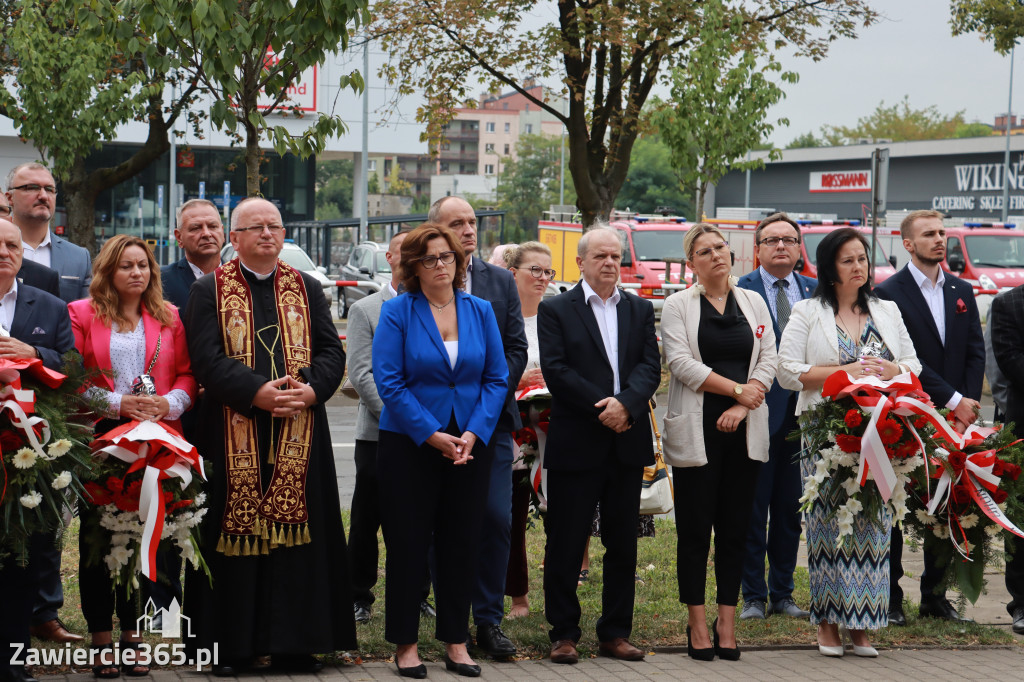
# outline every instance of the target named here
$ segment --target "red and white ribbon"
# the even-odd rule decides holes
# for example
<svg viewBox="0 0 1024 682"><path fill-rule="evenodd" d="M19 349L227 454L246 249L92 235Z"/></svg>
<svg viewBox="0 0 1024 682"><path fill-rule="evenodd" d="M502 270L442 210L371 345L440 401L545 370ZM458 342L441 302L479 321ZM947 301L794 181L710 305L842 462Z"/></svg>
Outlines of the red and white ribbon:
<svg viewBox="0 0 1024 682"><path fill-rule="evenodd" d="M191 483L193 468L206 480L202 459L195 448L175 431L161 422L145 421L131 421L112 430L98 438L94 444L97 452L102 452L126 462L130 465L126 474L145 468L143 476L139 502L139 514L144 523L141 545L142 551L142 573L151 580L156 580L156 554L163 531L166 510L160 482L168 478L180 478L182 491Z"/></svg>

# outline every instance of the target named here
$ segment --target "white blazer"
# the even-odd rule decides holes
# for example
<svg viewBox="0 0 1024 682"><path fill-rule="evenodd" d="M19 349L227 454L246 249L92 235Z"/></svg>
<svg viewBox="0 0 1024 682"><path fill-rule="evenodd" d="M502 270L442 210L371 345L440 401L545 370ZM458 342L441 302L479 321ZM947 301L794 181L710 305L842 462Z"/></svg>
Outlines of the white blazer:
<svg viewBox="0 0 1024 682"><path fill-rule="evenodd" d="M810 298L796 303L783 333L779 349L778 381L784 388L800 391L796 411L797 416L821 398L821 389L805 390L799 377L815 366L840 366L838 339L835 321L835 313L829 305L816 298ZM886 346L892 354L895 362L905 370L920 374L922 367L897 305L891 301L871 299L868 304L870 315Z"/></svg>
<svg viewBox="0 0 1024 682"><path fill-rule="evenodd" d="M707 462L703 430L703 391L698 390L713 370L702 362L698 341L700 318L700 294L696 286L668 296L662 312L661 328L665 361L671 372L667 413L664 426L664 452L666 461L673 466L682 467L704 466ZM748 380L757 380L767 387L771 386L776 373L777 357L773 325L768 306L760 294L733 285L731 289L740 310L747 320L754 336L754 343L748 369ZM747 448L750 459L763 462L768 460L769 433L768 404L764 403L747 415Z"/></svg>

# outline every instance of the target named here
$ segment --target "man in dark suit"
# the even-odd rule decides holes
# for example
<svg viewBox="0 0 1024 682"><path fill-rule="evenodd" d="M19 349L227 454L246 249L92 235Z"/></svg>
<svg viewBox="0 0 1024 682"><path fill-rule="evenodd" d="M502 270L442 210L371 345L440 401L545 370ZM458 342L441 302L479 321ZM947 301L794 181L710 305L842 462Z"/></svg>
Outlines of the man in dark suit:
<svg viewBox="0 0 1024 682"><path fill-rule="evenodd" d="M796 605L792 596L801 528L799 500L802 494L802 480L796 455L800 444L786 438L796 427L796 392L783 389L775 380L766 398L769 409L769 460L761 467L749 526L742 577L744 603L740 619L763 619L768 615L779 613L798 618L807 618L810 614ZM777 348L794 304L812 295L818 281L793 272L800 255L800 232L797 223L784 213L776 213L762 220L754 232L760 268L740 278L739 286L756 292L764 298L771 312ZM769 563L767 583L765 579L765 558Z"/></svg>
<svg viewBox="0 0 1024 682"><path fill-rule="evenodd" d="M990 328L993 352L999 370L1006 380L1006 423L1014 423L1018 435L1024 426L1024 285L1000 294L993 299L986 324ZM1024 634L1024 540L1014 535L1012 550L1012 559L1007 562L1005 568L1005 584L1012 600L1006 607L1012 618L1012 630L1017 634Z"/></svg>
<svg viewBox="0 0 1024 682"><path fill-rule="evenodd" d="M898 306L922 367L920 378L923 387L937 406L951 409L956 419L955 427L961 432L977 419L984 376L985 350L978 310L971 285L941 269L946 251L945 230L940 212L928 210L911 211L900 224L904 247L911 256L911 261L895 275L876 287L875 292L880 298L894 301ZM947 566L939 563L930 552L925 551L921 588L920 615L956 621L969 620L960 616L938 587ZM897 581L904 575L901 562L903 541L900 529L893 527L890 554L890 624L904 625L906 621L902 606L903 593Z"/></svg>
<svg viewBox="0 0 1024 682"><path fill-rule="evenodd" d="M184 257L174 263L161 267L161 276L164 298L182 310L187 306L191 285L200 277L216 269L220 263L220 253L225 241L223 224L216 205L205 199L192 199L182 204L176 211L176 227L173 234L184 252Z"/></svg>
<svg viewBox="0 0 1024 682"><path fill-rule="evenodd" d="M23 258L21 268L18 273L17 278L19 282L47 292L59 298L60 294L60 279L58 273L52 269ZM6 193L0 192L0 218L12 215L12 209L6 197Z"/></svg>
<svg viewBox="0 0 1024 682"><path fill-rule="evenodd" d="M21 233L17 226L8 220L0 219L0 324L5 332L0 338L0 358L40 358L48 368L60 371L63 366L63 354L75 347L67 305L59 298L16 281L22 258ZM54 549L55 537L51 534L37 534L31 539L30 560L26 568L8 560L0 571L0 602L3 606L0 627L0 680L22 682L32 679L23 665L11 664L12 649L8 651L8 645L19 644L28 647L34 596L38 588L40 572L47 569L48 564L37 562L38 550L44 548Z"/></svg>
<svg viewBox="0 0 1024 682"><path fill-rule="evenodd" d="M585 233L579 242L577 260L583 280L569 291L540 304L537 321L541 368L552 397L551 418L544 464L548 472L547 549L544 582L546 616L550 624L551 660L557 663L577 663L581 609L575 588L597 502L601 502L601 543L605 546L602 611L597 627L601 654L625 660L641 660L644 652L630 644L635 590L636 540L643 467L654 463L653 444L648 405L660 382L660 363L652 303L617 288L622 247L617 231L598 226Z"/></svg>
<svg viewBox="0 0 1024 682"><path fill-rule="evenodd" d="M466 292L491 303L501 333L509 374L509 391L505 407L494 433L495 454L491 469L488 499L480 540L480 557L473 600L473 619L477 629L476 644L492 658L505 659L515 654L516 648L500 627L504 612L504 588L511 541L512 474L513 452L512 432L522 427L515 396L515 389L525 368L527 359L527 342L519 297L514 278L509 271L487 263L474 255L477 245L477 224L475 212L469 203L458 197L446 196L434 203L428 215L428 221L444 226L454 231L467 255L471 255L466 274Z"/></svg>

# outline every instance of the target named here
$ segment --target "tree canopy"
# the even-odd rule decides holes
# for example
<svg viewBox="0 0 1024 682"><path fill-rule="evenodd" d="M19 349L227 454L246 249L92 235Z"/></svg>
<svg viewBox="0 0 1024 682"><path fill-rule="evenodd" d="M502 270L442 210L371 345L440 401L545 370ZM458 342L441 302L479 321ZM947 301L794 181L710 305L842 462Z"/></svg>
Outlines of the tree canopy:
<svg viewBox="0 0 1024 682"><path fill-rule="evenodd" d="M568 163L584 224L608 217L627 174L643 108L655 84L665 79L666 67L689 68L706 19L704 0L619 0L601 3L559 0L552 6L556 19L545 23L548 5L537 0L435 0L381 0L375 4L370 33L379 38L391 58L382 73L404 94L420 89L427 98L417 117L427 124L426 140L438 142L455 109L465 105L476 82L490 89L509 87L565 124L568 134ZM840 37L853 37L859 27L877 20L867 0L726 0L725 19L718 28L740 49L762 44L819 60L826 55L829 44ZM546 99L533 95L525 86L537 79L558 82L563 90ZM562 94L568 97L568 112L562 112Z"/></svg>
<svg viewBox="0 0 1024 682"><path fill-rule="evenodd" d="M1024 33L1024 5L1018 0L951 0L951 25L953 34L957 35L976 31L992 42L997 52L1003 54L1010 52L1016 42Z"/></svg>
<svg viewBox="0 0 1024 682"><path fill-rule="evenodd" d="M627 177L617 197L615 204L616 209L635 211L641 213L652 214L662 208L669 209L675 215L693 216L692 190L684 192L679 176L673 167L670 150L656 134L641 134L634 145Z"/></svg>
<svg viewBox="0 0 1024 682"><path fill-rule="evenodd" d="M915 109L910 106L909 97L905 97L900 103L887 106L883 100L870 115L858 119L857 125L849 127L841 126L823 126L822 133L826 145L839 145L862 139L900 141L942 139L955 137L958 128L966 123L963 110L947 115L941 113L934 105L921 109Z"/></svg>
<svg viewBox="0 0 1024 682"><path fill-rule="evenodd" d="M498 208L506 210L506 240L514 242L537 238L537 223L550 205L558 203L560 186L561 137L528 134L520 137L516 147L516 158L505 161L502 166L498 184ZM570 182L566 184L566 202L572 202L576 199Z"/></svg>

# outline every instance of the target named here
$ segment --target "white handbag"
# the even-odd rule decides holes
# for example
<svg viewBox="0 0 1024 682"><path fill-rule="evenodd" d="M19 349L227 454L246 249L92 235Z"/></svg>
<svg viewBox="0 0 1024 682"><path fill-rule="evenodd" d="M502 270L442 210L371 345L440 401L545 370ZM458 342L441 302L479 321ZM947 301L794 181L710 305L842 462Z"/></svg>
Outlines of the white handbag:
<svg viewBox="0 0 1024 682"><path fill-rule="evenodd" d="M644 468L640 505L640 515L666 514L672 511L674 504L674 496L671 479L663 456L661 439L653 409L649 404L652 428L654 432L656 448L655 459L655 465Z"/></svg>

